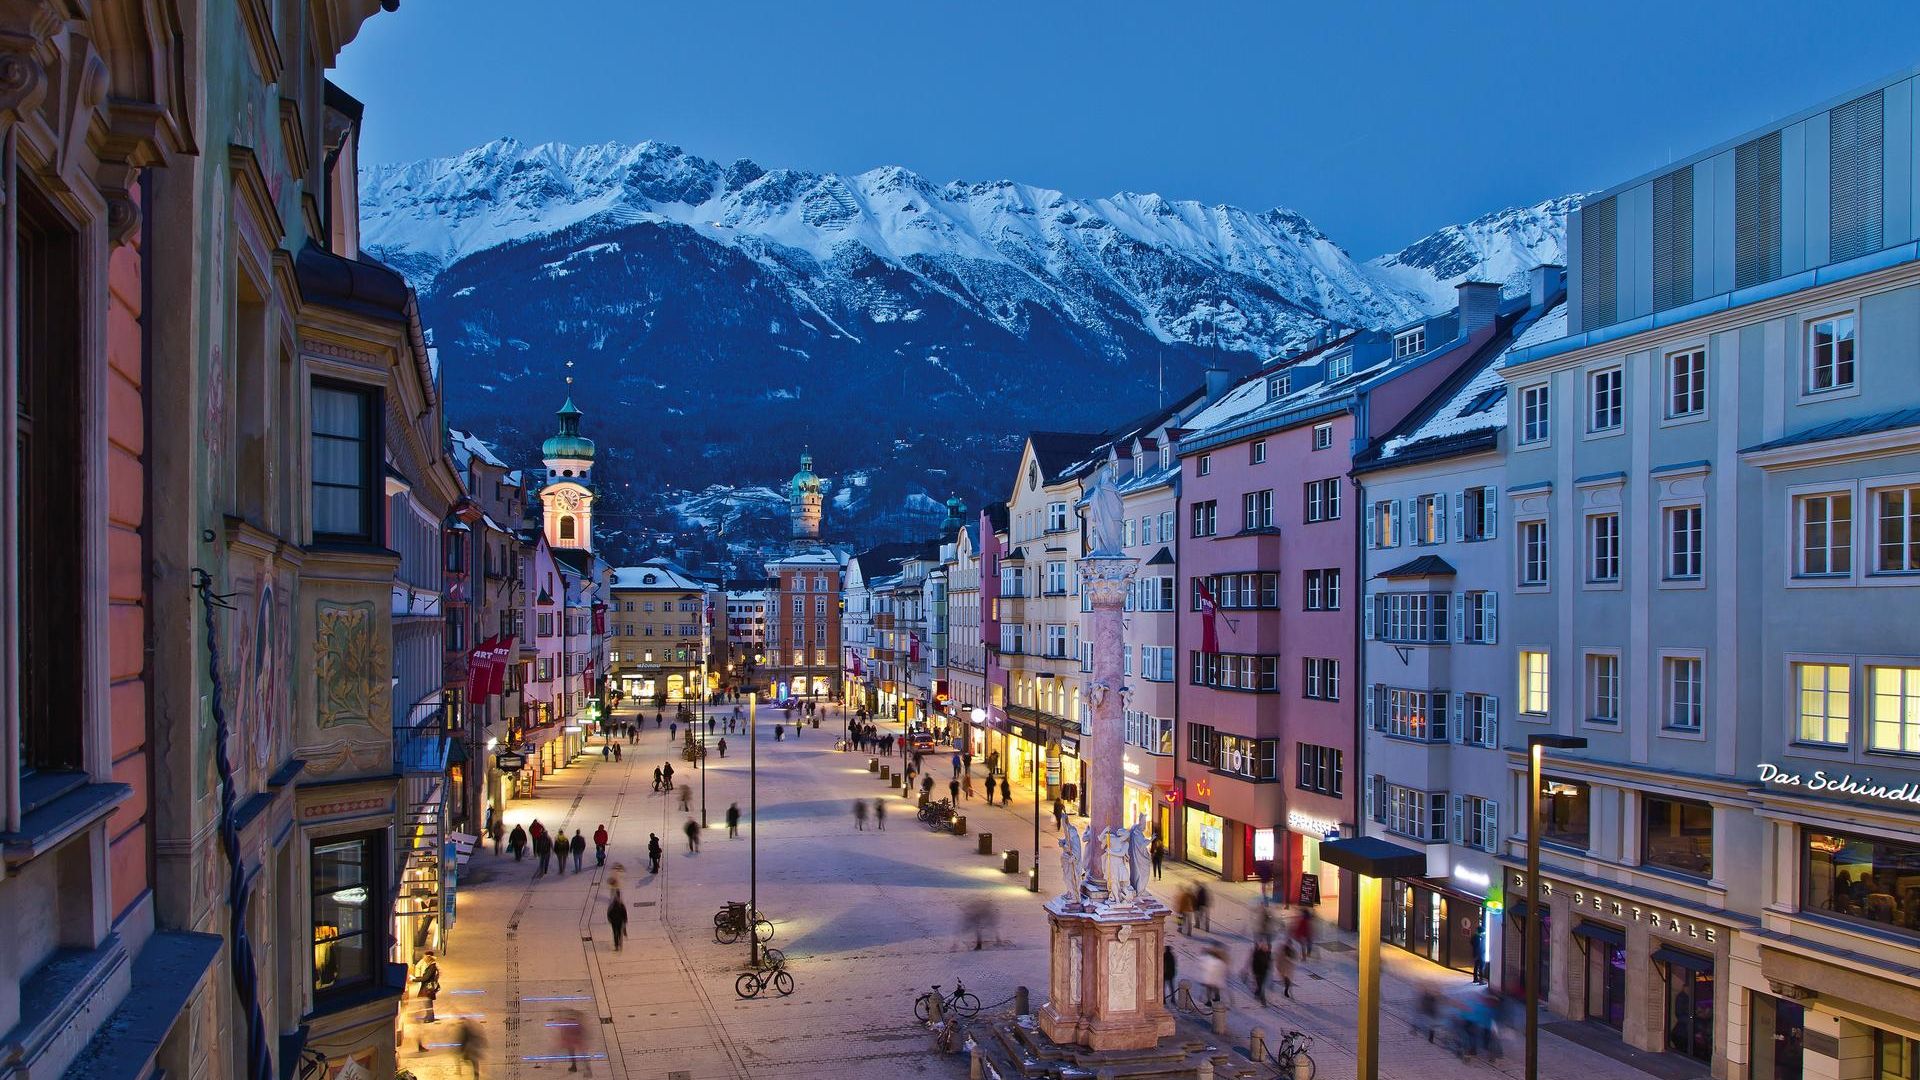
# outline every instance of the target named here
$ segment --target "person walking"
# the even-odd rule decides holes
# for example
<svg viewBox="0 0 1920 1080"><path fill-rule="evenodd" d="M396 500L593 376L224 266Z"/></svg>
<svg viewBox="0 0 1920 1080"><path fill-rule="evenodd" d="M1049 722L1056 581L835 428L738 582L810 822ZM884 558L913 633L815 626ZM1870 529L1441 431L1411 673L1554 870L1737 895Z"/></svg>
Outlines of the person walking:
<svg viewBox="0 0 1920 1080"><path fill-rule="evenodd" d="M867 815L867 802L863 799L855 799L853 807L853 814L857 831L864 831L866 827Z"/></svg>
<svg viewBox="0 0 1920 1080"><path fill-rule="evenodd" d="M653 771L653 784L652 789L654 793L658 793L662 788L662 781L663 775L661 767L656 767Z"/></svg>
<svg viewBox="0 0 1920 1080"><path fill-rule="evenodd" d="M674 742L677 738L677 732L679 724L677 720L668 726L669 734L670 744Z"/></svg>
<svg viewBox="0 0 1920 1080"><path fill-rule="evenodd" d="M679 802L681 812L685 813L690 812L691 794L691 788L689 784L682 784L679 788Z"/></svg>
<svg viewBox="0 0 1920 1080"><path fill-rule="evenodd" d="M673 778L675 770L670 760L662 765L663 786L663 790L671 790L673 786Z"/></svg>
<svg viewBox="0 0 1920 1080"><path fill-rule="evenodd" d="M499 857L502 852L504 833L504 828L498 818L494 817L487 826L487 832L492 841L495 856Z"/></svg>
<svg viewBox="0 0 1920 1080"><path fill-rule="evenodd" d="M586 1038L585 1017L578 1008L569 1008L561 1011L556 1021L552 1023L561 1052L570 1062L568 1072L579 1072L579 1062L584 1059L588 1061L586 1072L591 1076L591 1060L586 1053Z"/></svg>
<svg viewBox="0 0 1920 1080"><path fill-rule="evenodd" d="M1053 815L1057 832L1063 831L1066 812L1064 801L1057 795L1053 803Z"/></svg>
<svg viewBox="0 0 1920 1080"><path fill-rule="evenodd" d="M1198 964L1197 973L1199 980L1205 989L1205 1003L1211 1005L1224 999L1227 967L1224 952L1218 945L1212 945L1203 950Z"/></svg>
<svg viewBox="0 0 1920 1080"><path fill-rule="evenodd" d="M582 862L586 845L586 841L581 831L576 829L571 839L570 848L573 859L573 868L576 873L580 872L582 868Z"/></svg>
<svg viewBox="0 0 1920 1080"><path fill-rule="evenodd" d="M727 746L727 741L725 737L720 737L717 743L718 756L722 759L726 756Z"/></svg>
<svg viewBox="0 0 1920 1080"><path fill-rule="evenodd" d="M534 853L538 862L538 867L534 876L536 878L547 875L549 868L549 864L553 851L553 841L536 820L534 827L532 844Z"/></svg>
<svg viewBox="0 0 1920 1080"><path fill-rule="evenodd" d="M485 1051L485 1041L478 1025L471 1018L463 1018L456 1030L454 1041L459 1062L459 1071L463 1073L470 1070L475 1080L480 1076L479 1061Z"/></svg>
<svg viewBox="0 0 1920 1080"><path fill-rule="evenodd" d="M877 798L874 802L874 813L877 831L884 831L886 818L885 801Z"/></svg>
<svg viewBox="0 0 1920 1080"><path fill-rule="evenodd" d="M517 823L508 838L507 846L512 853L516 862L521 861L527 845L527 835L525 829Z"/></svg>
<svg viewBox="0 0 1920 1080"><path fill-rule="evenodd" d="M609 835L604 823L599 825L593 837L596 857L596 865L604 866L606 857L606 850L609 840Z"/></svg>
<svg viewBox="0 0 1920 1080"><path fill-rule="evenodd" d="M1311 958L1312 938L1313 934L1310 909L1303 905L1298 910L1290 934L1299 959L1303 960Z"/></svg>
<svg viewBox="0 0 1920 1080"><path fill-rule="evenodd" d="M612 894L607 911L607 919L612 934L614 951L621 951L629 915L626 903L617 890Z"/></svg>
<svg viewBox="0 0 1920 1080"><path fill-rule="evenodd" d="M962 772L961 791L964 798L970 800L974 795L974 789L972 776L970 772Z"/></svg>
<svg viewBox="0 0 1920 1080"><path fill-rule="evenodd" d="M1000 795L1002 806L1010 805L1011 796L1009 780L1003 776L1000 782Z"/></svg>
<svg viewBox="0 0 1920 1080"><path fill-rule="evenodd" d="M422 1023L434 1023L437 1019L435 1012L435 1002L440 989L440 973L434 953L430 951L423 954L415 975L415 981L420 996L424 1002L422 1013Z"/></svg>
<svg viewBox="0 0 1920 1080"><path fill-rule="evenodd" d="M1291 1000L1295 960L1291 944L1285 944L1278 950L1272 952L1273 976L1282 986L1283 996Z"/></svg>
<svg viewBox="0 0 1920 1080"><path fill-rule="evenodd" d="M650 873L657 874L659 870L662 853L662 847L658 835L650 833L647 851L650 862Z"/></svg>
<svg viewBox="0 0 1920 1080"><path fill-rule="evenodd" d="M730 839L737 839L740 816L740 811L736 801L728 807L726 818Z"/></svg>
<svg viewBox="0 0 1920 1080"><path fill-rule="evenodd" d="M930 795L934 781L930 775L922 774L920 782L920 790L923 797L930 799Z"/></svg>
<svg viewBox="0 0 1920 1080"><path fill-rule="evenodd" d="M1170 1001L1176 988L1177 968L1177 963L1174 951L1170 943L1163 943L1162 965L1163 969L1163 997Z"/></svg>
<svg viewBox="0 0 1920 1080"><path fill-rule="evenodd" d="M1194 889L1194 919L1196 928L1204 932L1210 932L1210 893L1204 883L1196 883Z"/></svg>
<svg viewBox="0 0 1920 1080"><path fill-rule="evenodd" d="M1176 893L1174 899L1174 910L1176 914L1178 932L1183 935L1191 936L1192 918L1192 890L1188 888L1181 888Z"/></svg>
<svg viewBox="0 0 1920 1080"><path fill-rule="evenodd" d="M1150 850L1150 857L1153 880L1160 880L1162 876L1163 865L1165 853L1165 847L1157 831L1151 841Z"/></svg>
<svg viewBox="0 0 1920 1080"><path fill-rule="evenodd" d="M689 817L683 828L687 839L689 854L697 854L698 850L699 828L695 820Z"/></svg>
<svg viewBox="0 0 1920 1080"><path fill-rule="evenodd" d="M1267 1003L1265 987L1273 964L1273 951L1271 945L1264 937L1254 943L1249 960L1249 974L1254 988L1256 1000L1264 1007Z"/></svg>
<svg viewBox="0 0 1920 1080"><path fill-rule="evenodd" d="M960 783L957 778L949 781L950 799L950 803L957 806L960 800Z"/></svg>
<svg viewBox="0 0 1920 1080"><path fill-rule="evenodd" d="M962 769L962 762L961 755L956 750L951 759L952 769L956 779L960 774Z"/></svg>
<svg viewBox="0 0 1920 1080"><path fill-rule="evenodd" d="M622 761L622 746L618 743L614 743L612 747L614 760L617 764Z"/></svg>

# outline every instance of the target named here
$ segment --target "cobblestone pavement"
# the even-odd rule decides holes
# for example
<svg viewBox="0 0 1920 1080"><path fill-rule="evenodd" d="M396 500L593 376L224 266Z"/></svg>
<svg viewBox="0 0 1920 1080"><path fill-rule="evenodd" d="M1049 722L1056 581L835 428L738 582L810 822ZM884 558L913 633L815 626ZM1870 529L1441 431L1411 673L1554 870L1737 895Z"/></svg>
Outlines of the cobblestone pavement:
<svg viewBox="0 0 1920 1080"><path fill-rule="evenodd" d="M888 800L887 830L856 830L851 806L887 792L862 755L834 751L842 717L836 708L815 728L775 741L772 716L762 715L759 763L758 905L771 918L797 987L793 996L740 999L733 984L747 962L747 946L715 943L712 916L725 901L748 899L748 738L730 734L727 757L709 756L701 850L689 854L677 797L650 791L652 768L673 757L677 783L691 782L693 818L701 812L701 777L651 724L619 764L602 759L598 746L542 785L540 797L511 804L506 828L539 819L550 829L589 837L584 871L534 879L534 863L480 851L462 871L435 1024L420 1024L415 1001L400 1060L422 1080L462 1075L454 1044L464 1018L482 1035L481 1075L534 1077L578 1070L619 1080L775 1077L790 1080L965 1076L965 1060L933 1056L930 1036L912 1017L912 999L929 986L962 980L992 1011L1024 983L1044 1000L1046 923L1024 875L1033 840L1033 803L1016 793L1012 809L966 802L967 837L931 834L896 791ZM1309 1032L1320 1079L1343 1080L1354 1075L1355 956L1351 936L1322 925L1322 948L1296 972L1295 999L1261 1010L1244 983L1230 990L1231 1016L1222 1044L1244 1050L1251 1027ZM1383 1075L1424 1080L1521 1072L1517 1034L1499 1063L1460 1060L1410 1031L1415 998L1424 984L1454 996L1470 991L1465 978L1388 947L1384 968ZM1215 898L1211 934L1175 939L1179 962L1187 972L1205 940L1218 940L1243 964L1258 900L1252 887L1209 882ZM1541 1077L1644 1080L1644 1073L1543 1031ZM631 913L627 943L614 951L605 915L611 875L618 872ZM1001 874L997 857L978 856L975 832L992 830L996 848L1020 847L1023 873ZM1041 896L1059 890L1051 814L1041 827ZM978 951L962 911L984 898L996 917ZM1156 890L1164 894L1203 875L1170 862ZM612 836L607 867L595 866L589 838L604 823ZM658 833L666 853L658 876L646 872L647 834ZM725 811L736 801L742 810L740 838L728 838ZM941 787L951 770L943 753L925 758Z"/></svg>

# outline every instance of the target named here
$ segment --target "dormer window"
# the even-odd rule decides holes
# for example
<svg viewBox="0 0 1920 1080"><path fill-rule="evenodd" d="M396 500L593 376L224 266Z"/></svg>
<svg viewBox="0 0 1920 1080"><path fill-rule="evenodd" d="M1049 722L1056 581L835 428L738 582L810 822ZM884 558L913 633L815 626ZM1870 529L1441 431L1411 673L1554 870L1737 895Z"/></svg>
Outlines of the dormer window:
<svg viewBox="0 0 1920 1080"><path fill-rule="evenodd" d="M1426 343L1424 327L1420 327L1400 333L1394 339L1394 356L1398 358L1420 354L1425 350Z"/></svg>
<svg viewBox="0 0 1920 1080"><path fill-rule="evenodd" d="M1146 472L1146 458L1144 452L1136 452L1133 457L1133 473L1136 478L1144 476Z"/></svg>
<svg viewBox="0 0 1920 1080"><path fill-rule="evenodd" d="M1271 401L1284 396L1291 392L1291 371L1284 371L1268 376L1266 380L1266 392L1267 400Z"/></svg>
<svg viewBox="0 0 1920 1080"><path fill-rule="evenodd" d="M1331 381L1347 377L1352 372L1352 353L1344 352L1339 355L1329 359L1327 363L1327 380Z"/></svg>
<svg viewBox="0 0 1920 1080"><path fill-rule="evenodd" d="M1159 448L1159 468L1164 470L1170 466L1170 444L1163 442Z"/></svg>

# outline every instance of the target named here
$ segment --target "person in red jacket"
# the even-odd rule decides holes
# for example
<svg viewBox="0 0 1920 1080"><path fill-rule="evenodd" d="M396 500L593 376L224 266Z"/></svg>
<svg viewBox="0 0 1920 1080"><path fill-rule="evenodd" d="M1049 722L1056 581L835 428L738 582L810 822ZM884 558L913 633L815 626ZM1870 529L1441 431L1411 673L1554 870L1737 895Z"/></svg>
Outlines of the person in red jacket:
<svg viewBox="0 0 1920 1080"><path fill-rule="evenodd" d="M605 825L601 823L593 835L597 865L605 865L606 849L610 838Z"/></svg>

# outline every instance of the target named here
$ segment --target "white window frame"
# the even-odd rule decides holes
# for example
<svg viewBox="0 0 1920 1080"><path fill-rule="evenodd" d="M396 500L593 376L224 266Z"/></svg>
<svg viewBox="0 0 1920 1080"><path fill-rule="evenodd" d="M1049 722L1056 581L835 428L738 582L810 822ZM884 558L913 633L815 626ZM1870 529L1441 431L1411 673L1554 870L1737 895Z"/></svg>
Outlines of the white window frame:
<svg viewBox="0 0 1920 1080"><path fill-rule="evenodd" d="M1582 676L1582 723L1605 730L1619 730L1623 722L1624 704L1624 684L1622 655L1618 649L1585 649L1583 653ZM1611 663L1611 697L1612 715L1608 716L1598 709L1598 699L1604 695L1596 671L1596 662Z"/></svg>
<svg viewBox="0 0 1920 1080"><path fill-rule="evenodd" d="M1585 433L1588 438L1611 437L1621 434L1626 428L1625 366L1617 362L1610 362L1585 371ZM1610 377L1613 384L1610 394L1614 399L1611 409L1611 422L1602 425L1601 381Z"/></svg>
<svg viewBox="0 0 1920 1080"><path fill-rule="evenodd" d="M1856 531L1868 549L1868 579L1912 579L1920 574L1920 565L1910 568L1888 570L1881 566L1881 547L1882 521L1879 504L1881 494L1898 491L1908 494L1908 512L1903 516L1906 535L1905 547L1920 547L1920 522L1915 522L1915 509L1920 507L1920 474L1908 477L1887 477L1864 480L1860 483L1861 493L1855 500L1856 513L1864 513L1865 527Z"/></svg>
<svg viewBox="0 0 1920 1080"><path fill-rule="evenodd" d="M1516 652L1517 696L1516 705L1518 714L1521 719L1539 722L1549 721L1551 717L1552 679L1551 650L1544 646L1521 646ZM1531 657L1539 657L1543 668L1536 679L1528 668Z"/></svg>
<svg viewBox="0 0 1920 1080"><path fill-rule="evenodd" d="M1550 590L1552 579L1552 532L1549 519L1546 515L1524 517L1515 523L1516 591L1524 593L1543 593ZM1530 533L1536 526L1541 530L1541 540L1540 562L1543 572L1537 580L1530 580L1526 574L1530 563Z"/></svg>
<svg viewBox="0 0 1920 1080"><path fill-rule="evenodd" d="M1704 503L1697 501L1665 503L1661 506L1661 580L1663 585L1671 587L1703 586L1706 575L1706 519ZM1675 574L1675 557L1680 553L1674 543L1675 527L1679 514L1697 514L1697 525L1694 530L1696 547L1694 552L1695 570L1692 574Z"/></svg>
<svg viewBox="0 0 1920 1080"><path fill-rule="evenodd" d="M1862 677L1859 682L1864 707L1861 711L1861 747L1865 753L1882 757L1911 758L1920 754L1920 724L1912 725L1915 730L1904 739L1906 747L1889 749L1876 744L1874 730L1878 698L1874 675L1877 670L1892 668L1915 672L1913 690L1901 694L1902 698L1910 703L1920 698L1920 657L1871 656L1860 659ZM1909 712L1916 706L1908 704Z"/></svg>
<svg viewBox="0 0 1920 1080"><path fill-rule="evenodd" d="M1049 502L1047 506L1047 532L1052 533L1065 531L1068 526L1068 507L1066 502Z"/></svg>
<svg viewBox="0 0 1920 1080"><path fill-rule="evenodd" d="M1787 654L1786 661L1787 744L1796 755L1811 752L1851 758L1862 729L1865 712L1861 707L1861 672L1857 670L1852 657L1809 654ZM1802 684L1802 671L1816 668L1829 673L1835 671L1846 672L1847 680L1845 715L1838 717L1830 711L1834 692L1830 685L1809 692ZM1802 724L1806 717L1803 695L1810 692L1819 696L1823 707L1821 714L1823 730L1830 734L1836 721L1844 724L1845 730L1840 741L1809 740L1804 736Z"/></svg>
<svg viewBox="0 0 1920 1080"><path fill-rule="evenodd" d="M1326 381L1331 382L1345 378L1352 373L1353 357L1351 351L1344 351L1338 355L1330 358L1327 362L1327 372Z"/></svg>
<svg viewBox="0 0 1920 1080"><path fill-rule="evenodd" d="M1267 444L1265 439L1251 441L1249 451L1249 464L1258 465L1266 463L1267 459Z"/></svg>
<svg viewBox="0 0 1920 1080"><path fill-rule="evenodd" d="M1671 426L1703 422L1710 418L1711 404L1710 353L1705 343L1694 343L1665 352L1663 360L1662 373L1663 404L1662 408L1663 426ZM1698 396L1699 408L1683 411L1676 409L1676 401L1683 392L1689 397ZM1697 371L1683 373L1679 366L1680 361L1689 360L1698 356L1699 366ZM1683 378L1694 385L1682 386Z"/></svg>
<svg viewBox="0 0 1920 1080"><path fill-rule="evenodd" d="M1499 749L1499 701L1498 696L1474 692L1461 694L1462 714L1458 729L1460 738L1465 744L1482 748Z"/></svg>
<svg viewBox="0 0 1920 1080"><path fill-rule="evenodd" d="M1317 451L1329 449L1333 444L1333 426L1331 422L1313 425L1312 434L1312 450Z"/></svg>
<svg viewBox="0 0 1920 1080"><path fill-rule="evenodd" d="M1710 722L1710 700L1711 686L1708 680L1707 658L1705 650L1663 649L1658 652L1658 692L1659 714L1654 728L1661 736L1704 741ZM1674 677L1677 665L1690 662L1697 664L1699 673L1698 688L1699 723L1697 727L1677 727L1671 723L1675 705L1674 692Z"/></svg>
<svg viewBox="0 0 1920 1080"><path fill-rule="evenodd" d="M1550 381L1540 381L1517 388L1515 407L1515 448L1531 449L1550 446L1552 439L1552 390Z"/></svg>
<svg viewBox="0 0 1920 1080"><path fill-rule="evenodd" d="M1211 456L1208 452L1197 455L1196 462L1196 475L1202 477L1207 476L1211 474Z"/></svg>
<svg viewBox="0 0 1920 1080"><path fill-rule="evenodd" d="M1797 380L1800 402L1831 400L1836 398L1856 396L1861 392L1859 373L1863 351L1861 346L1862 328L1858 304L1826 310L1803 320L1800 342L1800 359ZM1850 381L1819 389L1814 387L1815 365L1815 347L1813 341L1817 326L1845 319L1851 323L1851 376Z"/></svg>
<svg viewBox="0 0 1920 1080"><path fill-rule="evenodd" d="M1798 485L1788 489L1786 522L1788 559L1784 568L1788 587L1830 587L1852 585L1860 573L1862 538L1859 523L1860 492L1857 482ZM1846 551L1849 563L1846 573L1808 574L1805 570L1803 539L1803 507L1807 499L1845 495L1849 500L1849 510L1844 519L1827 516L1829 530L1833 521L1847 520L1849 531L1848 543L1837 548L1829 542L1826 551Z"/></svg>
<svg viewBox="0 0 1920 1080"><path fill-rule="evenodd" d="M1584 514L1584 557L1583 561L1584 585L1590 589L1620 589L1623 581L1623 559L1622 546L1624 538L1622 515L1616 508ZM1611 537L1603 539L1601 525L1611 519ZM1603 552L1603 544L1610 546L1610 550Z"/></svg>
<svg viewBox="0 0 1920 1080"><path fill-rule="evenodd" d="M1394 338L1394 358L1398 359L1419 354L1425 351L1426 334L1424 325L1399 333Z"/></svg>

